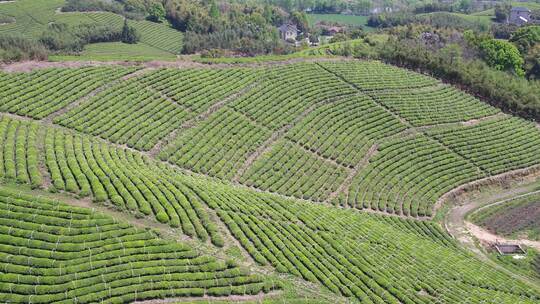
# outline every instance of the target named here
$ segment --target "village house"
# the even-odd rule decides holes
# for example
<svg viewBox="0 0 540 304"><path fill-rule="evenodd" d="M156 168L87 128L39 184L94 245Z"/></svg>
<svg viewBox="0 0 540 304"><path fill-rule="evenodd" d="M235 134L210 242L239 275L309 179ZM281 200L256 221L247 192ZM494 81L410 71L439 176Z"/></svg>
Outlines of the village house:
<svg viewBox="0 0 540 304"><path fill-rule="evenodd" d="M293 24L283 24L283 25L279 27L279 32L281 39L288 41L289 40L296 40L298 32L297 26Z"/></svg>
<svg viewBox="0 0 540 304"><path fill-rule="evenodd" d="M512 7L509 18L508 23L520 26L529 23L531 20L531 10L527 8L523 7Z"/></svg>

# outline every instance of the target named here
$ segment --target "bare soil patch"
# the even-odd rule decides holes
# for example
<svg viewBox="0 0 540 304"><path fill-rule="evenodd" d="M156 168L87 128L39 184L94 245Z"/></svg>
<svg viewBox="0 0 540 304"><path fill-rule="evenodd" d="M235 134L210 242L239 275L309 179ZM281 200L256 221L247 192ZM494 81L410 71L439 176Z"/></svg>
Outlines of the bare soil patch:
<svg viewBox="0 0 540 304"><path fill-rule="evenodd" d="M465 222L467 230L476 238L482 242L490 244L500 243L517 244L527 246L534 248L540 252L540 242L536 241L533 241L525 239L509 239L492 233L474 224L469 222Z"/></svg>
<svg viewBox="0 0 540 304"><path fill-rule="evenodd" d="M510 235L518 231L540 227L540 201L529 203L514 207L511 207L501 210L486 219L482 221L481 225L486 228L487 231L499 235Z"/></svg>

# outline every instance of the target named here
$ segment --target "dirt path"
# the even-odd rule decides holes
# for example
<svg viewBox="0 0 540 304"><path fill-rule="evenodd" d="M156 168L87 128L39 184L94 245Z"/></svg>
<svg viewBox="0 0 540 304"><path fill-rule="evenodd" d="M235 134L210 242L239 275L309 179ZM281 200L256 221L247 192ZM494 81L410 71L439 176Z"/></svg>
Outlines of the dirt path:
<svg viewBox="0 0 540 304"><path fill-rule="evenodd" d="M446 215L444 219L444 225L446 230L450 234L466 249L472 252L480 259L498 270L507 274L514 278L523 282L540 291L540 287L535 282L528 278L514 272L491 260L488 256L477 244L477 240L482 242L493 243L500 241L516 244L516 243L525 245L540 249L540 242L534 242L526 240L508 240L490 233L470 223L465 220L466 215L474 210L503 203L513 199L539 193L540 191L531 191L529 186L521 186L498 193L491 194L487 197L478 199L466 200L461 204L453 206Z"/></svg>
<svg viewBox="0 0 540 304"><path fill-rule="evenodd" d="M352 59L338 57L332 58L301 58L285 59L277 61L258 62L250 63L209 63L207 64L194 61L189 58L184 57L174 61L158 61L160 60L142 62L136 61L62 61L58 62L40 61L26 61L2 65L0 65L0 69L7 73L28 72L39 69L52 68L76 68L90 66L108 66L112 65L131 66L141 66L154 69L161 68L210 68L214 69L219 68L246 67L250 67L254 68L261 67L267 67L306 62L312 63L326 61L342 61L347 60L352 61Z"/></svg>
<svg viewBox="0 0 540 304"><path fill-rule="evenodd" d="M500 242L504 243L517 244L526 246L531 247L539 251L540 251L540 241L534 241L526 239L510 239L500 236L494 234L470 222L465 221L466 228L471 234L479 240L484 242L491 243L495 243Z"/></svg>

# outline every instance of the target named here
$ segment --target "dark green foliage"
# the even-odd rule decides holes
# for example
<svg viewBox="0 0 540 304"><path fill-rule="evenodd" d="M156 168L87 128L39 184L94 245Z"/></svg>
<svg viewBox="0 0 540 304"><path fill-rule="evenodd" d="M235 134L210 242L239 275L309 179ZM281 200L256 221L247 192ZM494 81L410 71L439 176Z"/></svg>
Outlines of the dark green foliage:
<svg viewBox="0 0 540 304"><path fill-rule="evenodd" d="M408 24L414 20L414 15L407 13L397 13L393 14L381 14L371 15L367 21L367 25L371 27L377 27L384 28Z"/></svg>
<svg viewBox="0 0 540 304"><path fill-rule="evenodd" d="M53 23L49 25L48 30L43 33L39 41L52 51L57 51L78 52L83 50L85 45L90 43L105 42L119 41L121 36L118 29L111 25L104 25L95 23L91 24L82 24L77 26L71 27L65 24L57 23Z"/></svg>
<svg viewBox="0 0 540 304"><path fill-rule="evenodd" d="M47 49L43 45L36 41L20 37L8 36L0 36L0 62L12 62L24 60L47 60Z"/></svg>
<svg viewBox="0 0 540 304"><path fill-rule="evenodd" d="M540 42L540 26L528 26L520 28L516 31L512 35L509 41L515 44L521 53L524 54L528 53L530 49Z"/></svg>
<svg viewBox="0 0 540 304"><path fill-rule="evenodd" d="M125 43L131 44L135 44L136 43L140 40L140 36L134 27L130 26L127 22L127 19L124 19L124 24L122 29L121 38L120 40Z"/></svg>
<svg viewBox="0 0 540 304"><path fill-rule="evenodd" d="M496 4L495 7L495 19L496 21L501 23L506 22L509 17L511 8L511 5L509 4Z"/></svg>
<svg viewBox="0 0 540 304"><path fill-rule="evenodd" d="M149 10L149 15L147 19L154 22L161 22L165 20L165 10L162 4L160 3L153 3Z"/></svg>
<svg viewBox="0 0 540 304"><path fill-rule="evenodd" d="M215 2L210 2L206 5L187 0L167 0L165 4L166 15L173 27L185 33L183 53L189 54L205 50L226 49L247 55L264 54L281 49L283 45L278 36L276 26L285 19L280 15L278 11L270 7L252 6L241 4L232 4L228 6L226 12L221 12Z"/></svg>
<svg viewBox="0 0 540 304"><path fill-rule="evenodd" d="M523 76L524 72L522 66L524 62L517 48L512 44L506 41L493 39L485 39L484 41L480 42L479 47L482 53L484 59L488 65L498 70L515 72L514 73L519 76Z"/></svg>
<svg viewBox="0 0 540 304"><path fill-rule="evenodd" d="M533 79L540 80L540 44L537 44L534 48L533 47L525 57L525 63L526 75L529 79Z"/></svg>
<svg viewBox="0 0 540 304"><path fill-rule="evenodd" d="M490 30L494 38L499 39L504 39L508 40L517 29L518 28L516 25L508 24L503 24L495 23L491 26Z"/></svg>
<svg viewBox="0 0 540 304"><path fill-rule="evenodd" d="M297 27L300 32L304 32L305 33L309 31L309 27L308 23L307 16L304 12L293 12L291 15L291 20Z"/></svg>

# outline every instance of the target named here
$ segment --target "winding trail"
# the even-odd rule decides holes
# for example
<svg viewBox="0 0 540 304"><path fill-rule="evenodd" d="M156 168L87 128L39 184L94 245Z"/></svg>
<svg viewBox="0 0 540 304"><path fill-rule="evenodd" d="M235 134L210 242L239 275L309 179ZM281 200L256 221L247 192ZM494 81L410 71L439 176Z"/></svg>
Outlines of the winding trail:
<svg viewBox="0 0 540 304"><path fill-rule="evenodd" d="M494 261L477 245L477 240L484 243L507 242L513 244L518 244L532 247L540 251L540 242L528 240L512 240L501 237L491 233L465 220L465 217L471 212L476 211L496 205L503 204L512 200L540 193L540 190L531 190L530 186L522 186L510 189L503 192L495 193L486 198L467 200L462 204L455 205L449 210L444 219L444 225L447 232L451 235L466 249L472 252L482 261L514 278L514 279L519 280L540 291L540 287L537 282L525 276L516 273L508 269Z"/></svg>

